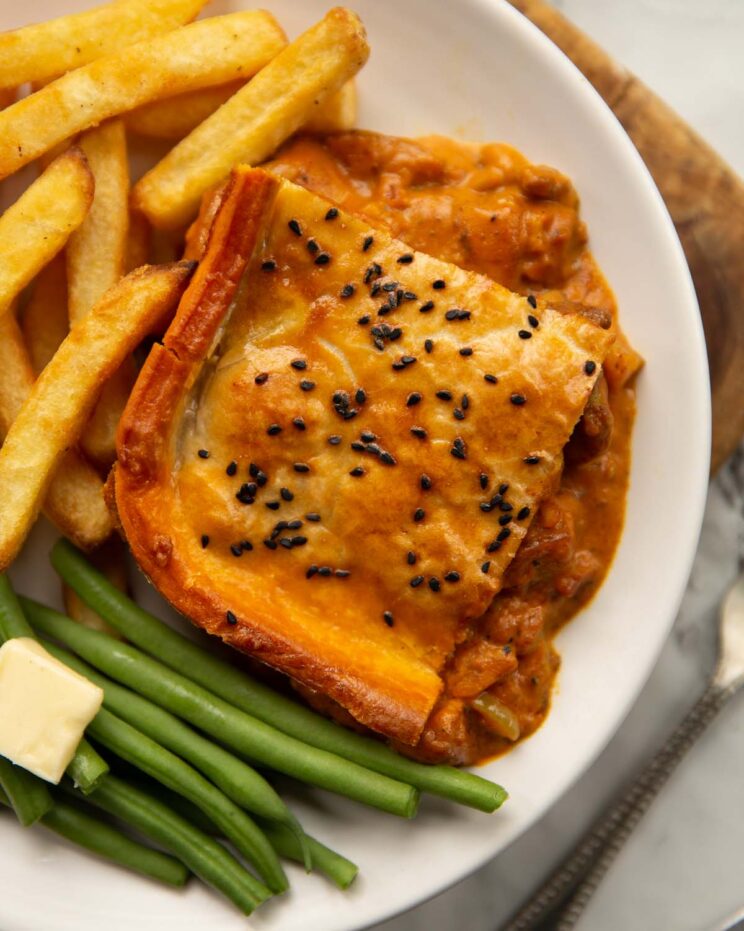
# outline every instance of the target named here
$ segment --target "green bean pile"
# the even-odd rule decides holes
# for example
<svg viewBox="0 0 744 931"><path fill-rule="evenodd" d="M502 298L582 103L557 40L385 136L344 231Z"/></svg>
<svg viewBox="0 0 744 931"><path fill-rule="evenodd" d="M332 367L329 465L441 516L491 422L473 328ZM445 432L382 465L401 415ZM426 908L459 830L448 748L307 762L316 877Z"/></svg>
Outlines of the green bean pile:
<svg viewBox="0 0 744 931"><path fill-rule="evenodd" d="M228 898L246 915L289 885L280 858L296 861L329 877L341 890L349 886L357 874L356 865L308 835L270 783L252 765L292 777L400 817L414 817L422 791L488 812L494 812L507 797L503 788L476 775L447 766L430 766L405 759L375 740L350 732L260 683L242 671L206 651L136 605L105 578L67 541L58 541L52 552L52 565L70 588L129 642L90 629L35 601L16 596L6 576L0 576L0 643L15 637L38 637L50 654L104 690L103 706L89 726L83 739L58 789L0 756L0 803L11 807L22 825L41 824L106 859L172 886L184 885L190 872ZM138 842L88 811L91 804L114 816L164 852ZM229 852L220 839L228 840L241 859Z"/></svg>

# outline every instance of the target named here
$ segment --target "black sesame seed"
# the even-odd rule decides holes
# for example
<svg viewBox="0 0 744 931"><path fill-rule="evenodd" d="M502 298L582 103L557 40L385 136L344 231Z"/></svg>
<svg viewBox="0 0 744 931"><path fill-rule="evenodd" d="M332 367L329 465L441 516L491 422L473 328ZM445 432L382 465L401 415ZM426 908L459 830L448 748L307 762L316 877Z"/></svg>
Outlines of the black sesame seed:
<svg viewBox="0 0 744 931"><path fill-rule="evenodd" d="M485 381L491 384L495 384L499 381L495 375L486 373L488 374L483 375Z"/></svg>
<svg viewBox="0 0 744 931"><path fill-rule="evenodd" d="M265 505L268 509L273 510L278 510L280 506L280 502L278 501L270 501L265 503Z"/></svg>
<svg viewBox="0 0 744 931"><path fill-rule="evenodd" d="M538 464L541 460L541 457L536 455L531 455L524 458L523 461L525 464L532 465Z"/></svg>
<svg viewBox="0 0 744 931"><path fill-rule="evenodd" d="M497 540L493 540L486 548L486 552L490 553L498 551L501 547L501 542Z"/></svg>
<svg viewBox="0 0 744 931"><path fill-rule="evenodd" d="M364 239L362 247L362 251L366 252L372 245L374 241L373 236L369 235Z"/></svg>
<svg viewBox="0 0 744 931"><path fill-rule="evenodd" d="M408 565L415 565L417 560L416 554L412 551L408 551L407 556L407 561Z"/></svg>
<svg viewBox="0 0 744 931"><path fill-rule="evenodd" d="M584 366L585 373L589 376L593 375L596 370L596 363L593 361L587 361Z"/></svg>
<svg viewBox="0 0 744 931"><path fill-rule="evenodd" d="M425 516L425 510L422 508L417 508L413 514L413 518L414 522L420 522L424 520Z"/></svg>
<svg viewBox="0 0 744 931"><path fill-rule="evenodd" d="M382 289L382 286L379 281L375 281L372 286L370 290L370 297L376 297Z"/></svg>
<svg viewBox="0 0 744 931"><path fill-rule="evenodd" d="M269 377L269 374L264 372L256 375L254 381L256 385L261 385L265 384Z"/></svg>
<svg viewBox="0 0 744 931"><path fill-rule="evenodd" d="M438 279L432 282L432 288L436 290L441 290L446 288L446 282L442 279Z"/></svg>
<svg viewBox="0 0 744 931"><path fill-rule="evenodd" d="M304 419L300 417L293 418L292 423L295 427L297 429L301 431L306 431L306 425Z"/></svg>
<svg viewBox="0 0 744 931"><path fill-rule="evenodd" d="M282 427L278 424L272 424L267 428L266 432L269 436L273 436L277 435L282 432Z"/></svg>
<svg viewBox="0 0 744 931"><path fill-rule="evenodd" d="M374 455L380 455L382 451L380 447L376 443L370 442L366 446L362 446L363 451L370 453Z"/></svg>
<svg viewBox="0 0 744 931"><path fill-rule="evenodd" d="M373 342L375 346L378 350L383 351L385 347L385 345L382 339L380 338L375 338Z"/></svg>
<svg viewBox="0 0 744 931"><path fill-rule="evenodd" d="M436 397L441 400L448 401L452 401L452 394L450 391L443 389L436 391Z"/></svg>
<svg viewBox="0 0 744 931"><path fill-rule="evenodd" d="M381 452L379 457L381 462L387 465L396 465L397 461L395 457L391 453L387 451Z"/></svg>
<svg viewBox="0 0 744 931"><path fill-rule="evenodd" d="M321 252L316 256L314 260L314 264L320 266L324 266L329 264L331 260L330 254L326 252Z"/></svg>
<svg viewBox="0 0 744 931"><path fill-rule="evenodd" d="M241 541L240 545L244 551L252 551L253 547L252 543L248 540L245 540Z"/></svg>
<svg viewBox="0 0 744 931"><path fill-rule="evenodd" d="M257 464L250 462L248 471L250 475L255 478L259 473L261 471L259 466Z"/></svg>
<svg viewBox="0 0 744 931"><path fill-rule="evenodd" d="M309 579L311 578L320 571L318 566L313 564L313 565L309 566L306 572L306 578Z"/></svg>
<svg viewBox="0 0 744 931"><path fill-rule="evenodd" d="M406 400L406 407L412 407L420 403L422 399L422 395L418 392L413 392L409 394Z"/></svg>
<svg viewBox="0 0 744 931"><path fill-rule="evenodd" d="M226 468L226 474L231 477L235 475L237 471L237 464L235 461L231 461Z"/></svg>
<svg viewBox="0 0 744 931"><path fill-rule="evenodd" d="M489 513L494 507L488 502L480 502L479 506L481 511L485 513Z"/></svg>
<svg viewBox="0 0 744 931"><path fill-rule="evenodd" d="M490 561L485 561L485 562L481 564L481 572L486 575L489 571L491 565Z"/></svg>
<svg viewBox="0 0 744 931"><path fill-rule="evenodd" d="M397 264L406 264L404 265L411 264L414 260L414 256L410 253L405 253L397 258Z"/></svg>
<svg viewBox="0 0 744 931"><path fill-rule="evenodd" d="M232 611L228 610L226 612L226 618L227 622L231 625L237 625L237 617Z"/></svg>
<svg viewBox="0 0 744 931"><path fill-rule="evenodd" d="M506 501L502 501L499 507L502 512L507 513L513 510L513 505Z"/></svg>
<svg viewBox="0 0 744 931"><path fill-rule="evenodd" d="M355 399L358 404L363 404L366 400L366 393L363 388L358 388L355 394Z"/></svg>
<svg viewBox="0 0 744 931"><path fill-rule="evenodd" d="M291 538L291 544L293 547L304 546L307 542L307 537L302 535L298 535Z"/></svg>
<svg viewBox="0 0 744 931"><path fill-rule="evenodd" d="M201 537L201 545L203 549L206 549L209 544L210 540L210 538L207 534L203 534Z"/></svg>
<svg viewBox="0 0 744 931"><path fill-rule="evenodd" d="M318 574L324 577L328 577L332 575L332 568L325 566L319 567Z"/></svg>
<svg viewBox="0 0 744 931"><path fill-rule="evenodd" d="M467 357L471 356L473 353L473 349L470 347L462 347L459 351L460 356Z"/></svg>
<svg viewBox="0 0 744 931"><path fill-rule="evenodd" d="M369 443L373 442L376 438L376 434L369 431L364 431L359 435L364 442Z"/></svg>
<svg viewBox="0 0 744 931"><path fill-rule="evenodd" d="M382 268L378 263L374 263L366 269L363 279L364 283L366 284L382 275Z"/></svg>
<svg viewBox="0 0 744 931"><path fill-rule="evenodd" d="M455 309L450 309L452 310L447 311L444 318L450 321L454 320L458 318L459 310Z"/></svg>
<svg viewBox="0 0 744 931"><path fill-rule="evenodd" d="M325 220L328 221L334 220L338 217L339 213L338 209L336 207L332 207L325 213Z"/></svg>
<svg viewBox="0 0 744 931"><path fill-rule="evenodd" d="M229 547L232 553L234 557L241 557L243 552L242 546L238 543L239 544L233 544Z"/></svg>
<svg viewBox="0 0 744 931"><path fill-rule="evenodd" d="M364 443L357 441L353 441L350 445L352 450L360 452L364 452L366 448Z"/></svg>
<svg viewBox="0 0 744 931"><path fill-rule="evenodd" d="M537 301L534 295L531 295L527 296L527 301L534 310L537 306Z"/></svg>
<svg viewBox="0 0 744 931"><path fill-rule="evenodd" d="M291 490L283 486L280 490L280 495L283 501L289 502L294 499L294 495Z"/></svg>
<svg viewBox="0 0 744 931"><path fill-rule="evenodd" d="M516 406L521 406L526 403L526 399L524 395L517 393L513 393L510 397L511 403Z"/></svg>
<svg viewBox="0 0 744 931"><path fill-rule="evenodd" d="M458 308L454 308L446 312L445 316L445 320L452 321L468 320L472 317L470 311Z"/></svg>
<svg viewBox="0 0 744 931"><path fill-rule="evenodd" d="M306 360L302 359L296 359L291 361L291 365L294 369L299 370L304 370L307 368L307 364Z"/></svg>
<svg viewBox="0 0 744 931"><path fill-rule="evenodd" d="M340 298L346 299L354 295L355 291L355 286L350 283L345 285L340 292Z"/></svg>
<svg viewBox="0 0 744 931"><path fill-rule="evenodd" d="M485 490L488 485L488 477L486 473L481 473L479 477L479 481L481 489Z"/></svg>
<svg viewBox="0 0 744 931"><path fill-rule="evenodd" d="M334 573L337 578L348 578L351 574L349 570L341 569L336 569Z"/></svg>
<svg viewBox="0 0 744 931"><path fill-rule="evenodd" d="M298 220L293 218L288 223L288 227L295 235L300 236L302 235L302 229Z"/></svg>
<svg viewBox="0 0 744 931"><path fill-rule="evenodd" d="M424 576L419 575L412 578L409 583L410 587L415 588L421 585L424 581Z"/></svg>
<svg viewBox="0 0 744 931"><path fill-rule="evenodd" d="M433 350L434 346L434 342L430 339L425 339L424 346L425 350L429 355Z"/></svg>
<svg viewBox="0 0 744 931"><path fill-rule="evenodd" d="M284 537L279 540L279 544L286 549L291 549L293 544L291 538L287 537Z"/></svg>
<svg viewBox="0 0 744 931"><path fill-rule="evenodd" d="M255 499L249 489L249 485L244 483L234 497L242 503L242 504L247 505L253 504Z"/></svg>
<svg viewBox="0 0 744 931"><path fill-rule="evenodd" d="M385 623L388 627L394 627L394 617L391 611L384 611L383 614L383 619Z"/></svg>
<svg viewBox="0 0 744 931"><path fill-rule="evenodd" d="M266 485L268 480L266 473L259 469L255 476L256 482L260 488Z"/></svg>
<svg viewBox="0 0 744 931"><path fill-rule="evenodd" d="M458 446L457 439L450 450L451 455L456 458L464 461L467 457L466 449L462 440L460 442L461 445Z"/></svg>
<svg viewBox="0 0 744 931"><path fill-rule="evenodd" d="M504 514L500 517L498 522L500 526L505 526L511 522L512 518L511 514Z"/></svg>
<svg viewBox="0 0 744 931"><path fill-rule="evenodd" d="M360 477L364 475L366 470L361 466L357 466L352 469L349 473L350 476L355 477Z"/></svg>
<svg viewBox="0 0 744 931"><path fill-rule="evenodd" d="M303 380L299 383L300 389L306 392L313 390L315 387L315 382L308 380Z"/></svg>
<svg viewBox="0 0 744 931"><path fill-rule="evenodd" d="M506 527L500 531L497 537L497 541L502 542L508 538L511 534L510 528Z"/></svg>
<svg viewBox="0 0 744 931"><path fill-rule="evenodd" d="M296 462L293 464L293 468L296 473L306 473L310 471L310 467L308 464L301 462Z"/></svg>
<svg viewBox="0 0 744 931"><path fill-rule="evenodd" d="M358 318L357 323L360 325L365 325L369 323L371 318L369 314L365 314Z"/></svg>
<svg viewBox="0 0 744 931"><path fill-rule="evenodd" d="M420 439L426 439L428 435L426 430L422 427L415 426L410 428L411 434Z"/></svg>
<svg viewBox="0 0 744 931"><path fill-rule="evenodd" d="M441 584L438 578L434 577L431 577L428 582L430 590L434 592L439 592L441 588Z"/></svg>
<svg viewBox="0 0 744 931"><path fill-rule="evenodd" d="M538 318L529 313L527 319L530 326L535 329L539 327L539 322Z"/></svg>
<svg viewBox="0 0 744 931"><path fill-rule="evenodd" d="M205 459L205 460L209 458L209 451L205 449L200 449L199 448L198 453L199 458Z"/></svg>
<svg viewBox="0 0 744 931"><path fill-rule="evenodd" d="M419 311L421 313L428 313L434 309L435 305L434 301L430 300L420 306Z"/></svg>
<svg viewBox="0 0 744 931"><path fill-rule="evenodd" d="M517 520L521 521L526 519L530 514L530 508L524 505L519 511L517 515Z"/></svg>
<svg viewBox="0 0 744 931"><path fill-rule="evenodd" d="M321 519L321 515L316 512L310 512L305 515L306 520L313 522L319 522Z"/></svg>
<svg viewBox="0 0 744 931"><path fill-rule="evenodd" d="M519 339L526 340L531 339L532 335L531 331L522 329L518 331Z"/></svg>
<svg viewBox="0 0 744 931"><path fill-rule="evenodd" d="M427 490L431 489L432 485L432 479L425 473L420 476L420 486L423 490Z"/></svg>
<svg viewBox="0 0 744 931"><path fill-rule="evenodd" d="M261 269L265 271L274 271L276 268L276 262L270 259L262 262Z"/></svg>
<svg viewBox="0 0 744 931"><path fill-rule="evenodd" d="M257 483L251 482L243 486L246 490L249 495L253 496L257 493L258 487Z"/></svg>
<svg viewBox="0 0 744 931"><path fill-rule="evenodd" d="M401 295L401 300L412 301L417 300L417 296L414 292L408 291L403 291Z"/></svg>
<svg viewBox="0 0 744 931"><path fill-rule="evenodd" d="M342 437L339 435L332 435L328 437L328 443L331 445L339 445L342 441Z"/></svg>
<svg viewBox="0 0 744 931"><path fill-rule="evenodd" d="M316 254L320 251L320 247L316 240L311 238L307 240L306 246L307 250L312 254Z"/></svg>
<svg viewBox="0 0 744 931"><path fill-rule="evenodd" d="M277 550L277 544L274 540L268 539L264 539L263 542L266 547L271 550Z"/></svg>
<svg viewBox="0 0 744 931"><path fill-rule="evenodd" d="M286 523L286 529L297 530L295 529L300 529L303 523L301 519L294 519Z"/></svg>
<svg viewBox="0 0 744 931"><path fill-rule="evenodd" d="M509 489L509 483L501 483L498 490L500 495L505 495Z"/></svg>
<svg viewBox="0 0 744 931"><path fill-rule="evenodd" d="M454 408L453 415L455 419L460 421L464 420L466 415L460 408Z"/></svg>
<svg viewBox="0 0 744 931"><path fill-rule="evenodd" d="M460 581L461 576L459 572L454 570L447 572L444 576L445 581L453 583Z"/></svg>
<svg viewBox="0 0 744 931"><path fill-rule="evenodd" d="M398 282L394 281L390 281L382 284L382 290L386 292L394 292L398 286Z"/></svg>
<svg viewBox="0 0 744 931"><path fill-rule="evenodd" d="M490 503L491 508L495 508L502 502L503 498L501 493L497 493L491 498Z"/></svg>

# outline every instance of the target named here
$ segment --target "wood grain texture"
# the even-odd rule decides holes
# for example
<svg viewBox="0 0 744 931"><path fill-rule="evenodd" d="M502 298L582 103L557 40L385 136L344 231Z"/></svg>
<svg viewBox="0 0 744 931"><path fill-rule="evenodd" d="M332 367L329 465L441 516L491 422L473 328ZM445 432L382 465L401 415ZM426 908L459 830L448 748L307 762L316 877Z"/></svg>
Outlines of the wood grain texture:
<svg viewBox="0 0 744 931"><path fill-rule="evenodd" d="M714 473L738 445L744 433L744 183L719 155L651 90L544 0L510 0L511 4L538 26L580 69L612 109L643 157L666 203L685 252L697 292L706 338L711 374L713 427L711 469Z"/></svg>

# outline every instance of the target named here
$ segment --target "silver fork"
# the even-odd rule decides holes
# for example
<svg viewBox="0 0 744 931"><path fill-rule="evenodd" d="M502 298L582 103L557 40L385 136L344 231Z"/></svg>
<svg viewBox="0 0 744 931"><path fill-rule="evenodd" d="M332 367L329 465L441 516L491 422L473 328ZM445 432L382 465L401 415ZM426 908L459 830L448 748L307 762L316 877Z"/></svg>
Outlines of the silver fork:
<svg viewBox="0 0 744 931"><path fill-rule="evenodd" d="M620 850L678 764L727 701L744 682L744 574L734 582L722 602L720 610L718 663L706 689L665 743L631 784L609 808L602 813L566 860L549 878L536 894L502 927L502 931L532 931L541 927L553 931L571 931Z"/></svg>

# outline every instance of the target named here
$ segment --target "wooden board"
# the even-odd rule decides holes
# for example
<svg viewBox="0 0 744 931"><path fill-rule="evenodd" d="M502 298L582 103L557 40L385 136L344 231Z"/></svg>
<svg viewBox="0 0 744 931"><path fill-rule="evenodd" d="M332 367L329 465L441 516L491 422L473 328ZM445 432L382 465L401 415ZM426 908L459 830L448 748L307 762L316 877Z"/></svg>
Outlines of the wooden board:
<svg viewBox="0 0 744 931"><path fill-rule="evenodd" d="M536 24L579 68L611 107L644 159L666 203L683 246L695 284L705 331L711 375L713 427L711 469L714 473L738 445L744 433L744 183L710 146L653 92L546 2L542 0L510 0L511 4Z"/></svg>

